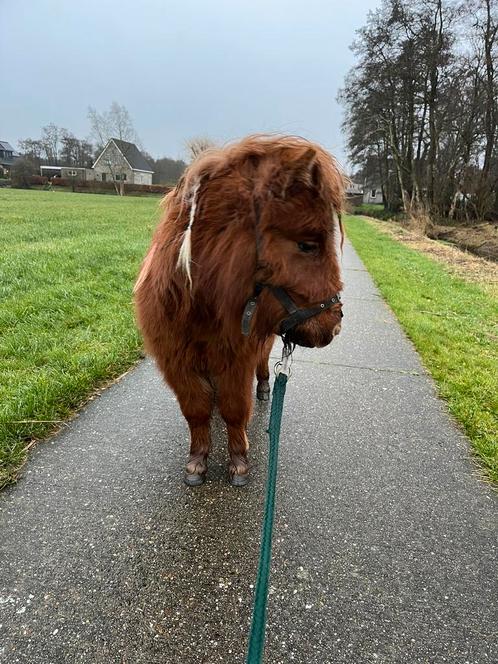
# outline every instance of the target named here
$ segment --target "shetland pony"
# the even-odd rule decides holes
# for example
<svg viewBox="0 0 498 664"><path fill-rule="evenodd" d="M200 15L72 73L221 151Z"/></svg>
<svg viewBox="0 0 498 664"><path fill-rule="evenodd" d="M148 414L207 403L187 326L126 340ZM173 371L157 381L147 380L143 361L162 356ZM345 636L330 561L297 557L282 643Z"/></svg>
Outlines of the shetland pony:
<svg viewBox="0 0 498 664"><path fill-rule="evenodd" d="M254 135L222 148L205 151L190 165L174 190L164 197L162 217L134 288L137 320L148 352L153 356L167 383L174 391L190 430L190 455L186 467L185 482L192 487L204 482L210 448L210 421L215 402L228 429L229 478L236 487L247 483L249 467L246 428L251 415L253 378L256 373L258 399L268 399L269 387L268 359L276 334L285 334L286 342L311 347L324 347L340 330L342 311L338 294L342 288L340 263L343 235L340 217L344 192L343 178L333 158L318 145L297 137Z"/></svg>

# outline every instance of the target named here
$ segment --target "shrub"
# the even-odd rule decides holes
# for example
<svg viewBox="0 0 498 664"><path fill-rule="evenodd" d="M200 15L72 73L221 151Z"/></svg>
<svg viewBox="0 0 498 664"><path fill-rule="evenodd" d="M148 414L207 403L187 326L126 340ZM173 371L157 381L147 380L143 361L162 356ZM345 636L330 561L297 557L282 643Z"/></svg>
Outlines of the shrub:
<svg viewBox="0 0 498 664"><path fill-rule="evenodd" d="M45 176L35 175L31 175L29 178L29 184L32 185L44 185L48 183L48 178Z"/></svg>
<svg viewBox="0 0 498 664"><path fill-rule="evenodd" d="M359 215L364 215L376 218L382 220L386 221L391 220L399 220L403 218L402 214L398 212L394 212L387 210L381 205L367 204L361 204L353 208L352 214Z"/></svg>
<svg viewBox="0 0 498 664"><path fill-rule="evenodd" d="M15 188L22 188L29 189L31 185L30 181L37 169L34 163L26 157L23 157L16 160L12 166L11 171L11 186Z"/></svg>

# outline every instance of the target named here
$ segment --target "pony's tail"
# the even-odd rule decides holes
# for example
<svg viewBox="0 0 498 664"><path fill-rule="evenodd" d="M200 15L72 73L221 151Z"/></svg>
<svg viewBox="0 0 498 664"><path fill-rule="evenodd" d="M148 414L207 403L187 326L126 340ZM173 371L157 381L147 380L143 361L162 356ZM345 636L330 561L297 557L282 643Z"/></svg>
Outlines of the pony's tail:
<svg viewBox="0 0 498 664"><path fill-rule="evenodd" d="M189 222L186 230L184 231L177 261L177 269L182 269L186 276L191 290L192 287L191 266L191 241L192 227L195 219L195 215L197 204L197 196L200 185L200 181L194 185L190 199L191 206L190 211Z"/></svg>

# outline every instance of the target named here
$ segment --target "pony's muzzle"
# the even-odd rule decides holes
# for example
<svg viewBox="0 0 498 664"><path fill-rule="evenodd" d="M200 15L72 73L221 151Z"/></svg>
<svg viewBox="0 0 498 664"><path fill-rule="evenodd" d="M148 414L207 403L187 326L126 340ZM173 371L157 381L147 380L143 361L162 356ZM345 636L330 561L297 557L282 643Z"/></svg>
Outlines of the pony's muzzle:
<svg viewBox="0 0 498 664"><path fill-rule="evenodd" d="M337 320L337 314L334 312L323 312L325 313L292 328L286 333L286 337L290 342L300 346L311 348L321 348L326 346L332 342L333 338L339 334L341 330L341 322Z"/></svg>

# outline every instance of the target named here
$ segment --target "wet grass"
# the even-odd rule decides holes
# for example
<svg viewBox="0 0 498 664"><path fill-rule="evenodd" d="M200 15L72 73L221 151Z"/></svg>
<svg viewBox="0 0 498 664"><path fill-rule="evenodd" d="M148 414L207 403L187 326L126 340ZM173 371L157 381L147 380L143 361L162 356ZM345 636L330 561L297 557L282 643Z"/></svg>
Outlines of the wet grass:
<svg viewBox="0 0 498 664"><path fill-rule="evenodd" d="M346 220L347 234L386 300L394 311L404 329L420 354L425 365L437 383L440 395L447 401L450 412L462 426L471 441L476 457L491 478L498 483L498 300L482 284L468 281L451 273L448 267L415 250L409 248L378 230L364 219L349 216Z"/></svg>
<svg viewBox="0 0 498 664"><path fill-rule="evenodd" d="M0 487L15 480L32 441L47 435L78 408L99 385L118 376L138 359L141 343L134 324L131 297L133 282L158 217L158 198L121 198L114 196L37 191L0 190Z"/></svg>

